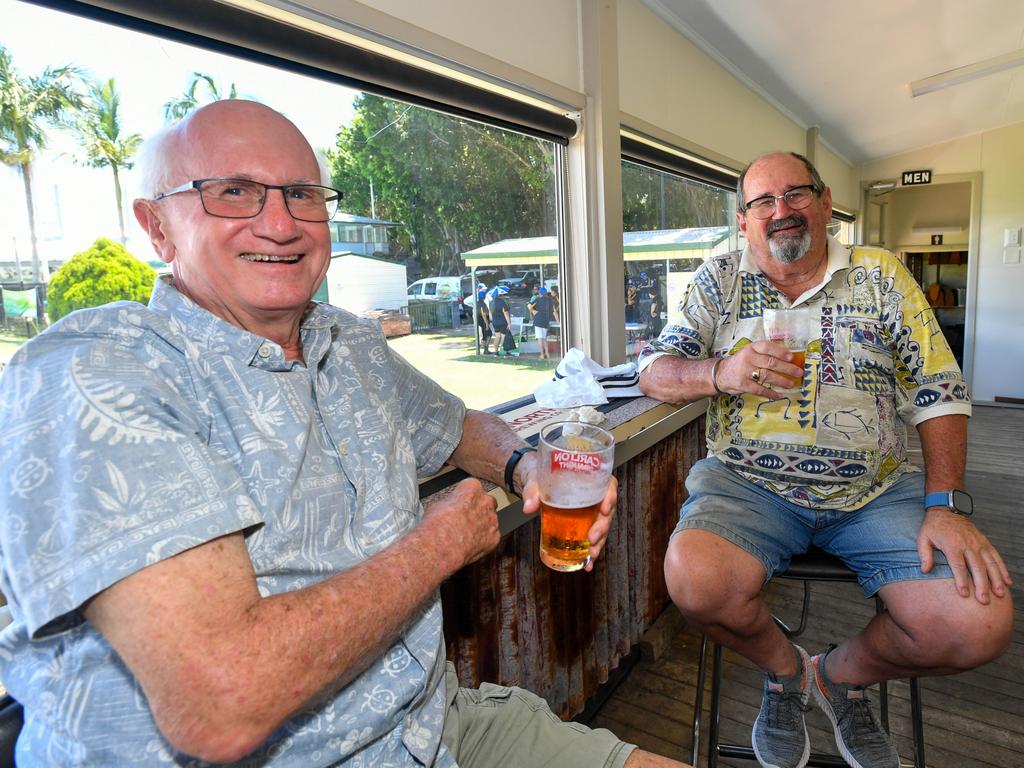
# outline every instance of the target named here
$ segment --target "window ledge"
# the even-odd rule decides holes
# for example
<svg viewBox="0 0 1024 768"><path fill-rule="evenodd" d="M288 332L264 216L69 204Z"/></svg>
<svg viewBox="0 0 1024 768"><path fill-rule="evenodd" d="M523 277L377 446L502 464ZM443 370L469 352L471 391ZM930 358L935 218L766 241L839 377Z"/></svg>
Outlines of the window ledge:
<svg viewBox="0 0 1024 768"><path fill-rule="evenodd" d="M705 413L708 406L707 398L681 406L667 404L648 397L639 397L612 401L610 410L605 411L606 421L599 425L613 432L616 440L615 467L622 465ZM512 429L528 441L535 444L541 427L549 423L567 420L574 409L555 409L538 407L531 397L498 407L494 411L503 417ZM501 487L491 485L487 491L497 500L500 528L503 536L531 519L522 512L522 501ZM450 468L421 482L421 499L426 504L443 498L463 475L460 471Z"/></svg>

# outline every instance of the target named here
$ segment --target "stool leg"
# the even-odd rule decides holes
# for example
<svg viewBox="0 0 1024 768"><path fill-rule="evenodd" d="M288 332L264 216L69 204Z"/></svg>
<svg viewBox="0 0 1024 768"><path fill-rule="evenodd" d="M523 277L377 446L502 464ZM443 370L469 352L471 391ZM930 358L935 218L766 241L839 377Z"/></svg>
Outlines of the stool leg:
<svg viewBox="0 0 1024 768"><path fill-rule="evenodd" d="M880 711L881 721L886 733L890 733L889 714L888 686L886 681L881 681L879 685ZM886 609L884 603L880 597L876 594L874 598L876 611L876 615L883 613Z"/></svg>
<svg viewBox="0 0 1024 768"><path fill-rule="evenodd" d="M880 681L879 686L880 712L881 721L886 733L890 733L889 716L889 710L888 687L886 681Z"/></svg>
<svg viewBox="0 0 1024 768"><path fill-rule="evenodd" d="M705 686L707 665L706 658L707 644L708 640L706 635L702 635L701 640L698 668L698 676L696 686L696 695L694 705L694 713L692 727L692 747L690 764L697 767L699 756L701 733L701 716L703 708L703 695Z"/></svg>
<svg viewBox="0 0 1024 768"><path fill-rule="evenodd" d="M708 768L716 768L718 759L720 703L722 668L722 646L716 641L713 652L712 681L712 697L709 723Z"/></svg>
<svg viewBox="0 0 1024 768"><path fill-rule="evenodd" d="M911 704L911 714L915 752L914 762L915 768L925 768L925 758L922 713L919 684L918 678L914 677L909 679Z"/></svg>

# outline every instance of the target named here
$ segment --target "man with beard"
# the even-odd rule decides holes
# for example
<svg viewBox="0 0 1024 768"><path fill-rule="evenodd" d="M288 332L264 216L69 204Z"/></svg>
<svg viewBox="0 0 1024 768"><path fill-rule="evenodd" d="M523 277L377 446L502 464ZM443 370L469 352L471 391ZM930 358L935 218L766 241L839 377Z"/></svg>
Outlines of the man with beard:
<svg viewBox="0 0 1024 768"><path fill-rule="evenodd" d="M808 761L809 743L803 716L811 693L831 721L841 753L851 766L878 768L900 765L897 751L872 714L864 688L890 678L954 673L985 663L1006 650L1012 630L1011 580L1001 557L969 519L973 506L963 487L970 400L961 373L919 287L897 258L883 249L843 246L825 233L831 214L831 193L809 160L793 153L774 153L755 159L739 177L737 217L747 248L707 261L695 275L680 306L681 317L641 352L641 386L650 396L676 404L712 396L707 419L708 457L693 467L686 481L688 495L666 555L665 572L671 596L684 615L711 637L756 663L766 674L763 702L751 734L755 753L762 766L801 768ZM856 572L865 595L880 594L889 610L874 617L860 634L813 658L788 640L774 623L760 593L764 583L812 544L839 557ZM761 324L763 309L805 307L813 325L803 367L785 346L767 340ZM904 425L917 427L923 448L924 473L908 463Z"/></svg>

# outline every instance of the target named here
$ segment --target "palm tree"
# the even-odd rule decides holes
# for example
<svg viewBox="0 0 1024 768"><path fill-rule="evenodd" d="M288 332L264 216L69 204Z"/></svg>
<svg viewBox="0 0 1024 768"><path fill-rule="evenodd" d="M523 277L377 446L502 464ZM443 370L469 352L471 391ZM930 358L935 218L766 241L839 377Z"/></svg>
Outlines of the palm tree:
<svg viewBox="0 0 1024 768"><path fill-rule="evenodd" d="M230 83L227 95L223 95L212 76L198 72L194 72L184 95L164 103L164 112L166 121L171 122L182 118L202 103L215 101L223 99L233 99L238 97L237 89L234 83ZM201 85L206 94L206 100L200 98Z"/></svg>
<svg viewBox="0 0 1024 768"><path fill-rule="evenodd" d="M22 77L14 67L12 58L6 48L0 45L0 163L18 168L23 181L32 251L33 275L36 282L47 282L49 277L48 264L40 261L35 226L35 214L32 190L32 163L37 153L46 147L46 125L63 126L67 114L79 106L80 98L75 90L79 70L71 66L49 67L37 76Z"/></svg>
<svg viewBox="0 0 1024 768"><path fill-rule="evenodd" d="M105 82L92 82L88 84L88 92L75 122L75 128L80 142L86 151L86 163L94 168L110 167L113 175L121 244L125 243L126 239L120 169L131 169L131 160L143 139L139 133L124 134L119 114L120 98L113 77Z"/></svg>

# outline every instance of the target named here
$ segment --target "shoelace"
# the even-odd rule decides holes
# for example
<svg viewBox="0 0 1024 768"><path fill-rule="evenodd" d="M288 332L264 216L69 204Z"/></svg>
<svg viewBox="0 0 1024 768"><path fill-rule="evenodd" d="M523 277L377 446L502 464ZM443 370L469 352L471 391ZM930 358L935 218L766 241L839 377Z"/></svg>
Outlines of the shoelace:
<svg viewBox="0 0 1024 768"><path fill-rule="evenodd" d="M881 729L870 706L870 700L866 694L861 698L847 699L850 709L848 715L853 733L861 735L878 733Z"/></svg>
<svg viewBox="0 0 1024 768"><path fill-rule="evenodd" d="M772 692L768 701L768 709L766 720L770 726L791 729L797 727L799 721L795 710L800 710L805 713L811 709L810 704L803 701L803 693L798 691L787 691L789 692L776 693Z"/></svg>

